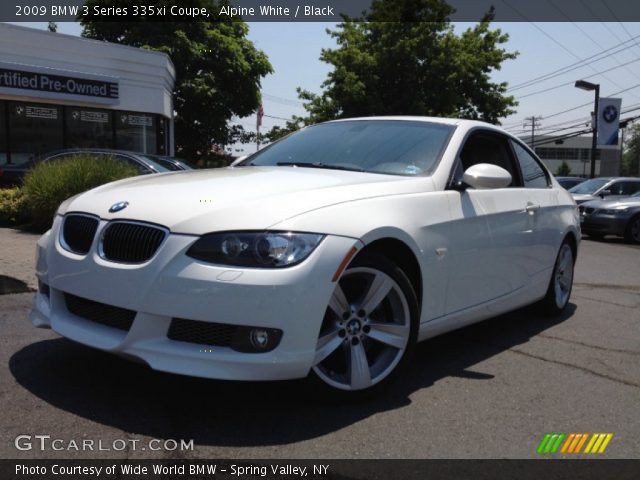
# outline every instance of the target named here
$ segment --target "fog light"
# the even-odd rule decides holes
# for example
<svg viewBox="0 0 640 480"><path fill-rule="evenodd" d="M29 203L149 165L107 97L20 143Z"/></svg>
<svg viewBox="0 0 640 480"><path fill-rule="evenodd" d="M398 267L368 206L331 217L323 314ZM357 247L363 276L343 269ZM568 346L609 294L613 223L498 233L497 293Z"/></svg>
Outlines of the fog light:
<svg viewBox="0 0 640 480"><path fill-rule="evenodd" d="M269 333L264 329L255 328L250 331L250 341L252 346L258 350L262 350L266 348L269 344Z"/></svg>

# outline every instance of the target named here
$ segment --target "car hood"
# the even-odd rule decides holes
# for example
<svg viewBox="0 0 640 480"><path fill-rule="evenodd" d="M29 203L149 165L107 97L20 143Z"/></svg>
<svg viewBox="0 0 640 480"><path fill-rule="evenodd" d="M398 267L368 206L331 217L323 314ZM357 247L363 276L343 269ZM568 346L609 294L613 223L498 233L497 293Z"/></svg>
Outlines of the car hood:
<svg viewBox="0 0 640 480"><path fill-rule="evenodd" d="M236 229L265 229L282 221L309 211L340 203L382 196L421 192L433 190L431 179L323 169L286 167L240 167L147 175L114 182L89 191L68 200L61 208L61 213L76 211L91 213L108 220L115 219L139 220L162 225L177 233L195 234ZM128 206L119 212L109 213L109 208L119 202L128 202Z"/></svg>
<svg viewBox="0 0 640 480"><path fill-rule="evenodd" d="M605 208L609 209L619 207L636 207L640 206L640 197L626 197L622 198L617 198L614 200L595 200L583 203L584 207L591 207L600 209Z"/></svg>

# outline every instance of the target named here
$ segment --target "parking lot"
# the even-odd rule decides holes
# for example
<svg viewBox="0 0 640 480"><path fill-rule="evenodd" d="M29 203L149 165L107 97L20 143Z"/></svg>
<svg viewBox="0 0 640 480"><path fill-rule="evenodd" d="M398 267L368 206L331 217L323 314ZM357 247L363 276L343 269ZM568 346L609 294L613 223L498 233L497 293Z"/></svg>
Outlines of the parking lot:
<svg viewBox="0 0 640 480"><path fill-rule="evenodd" d="M546 320L532 310L520 310L420 344L412 365L387 396L368 402L342 404L318 400L305 381L269 383L239 383L204 380L166 374L72 343L47 330L35 330L27 319L32 293L0 294L0 396L2 400L0 458L158 458L163 456L185 458L533 458L545 432L612 432L613 438L602 458L640 458L640 252L640 248L613 239L601 241L583 240L577 264L574 289L569 310L561 319ZM67 441L101 440L104 450L79 452L73 450L19 451L13 446L16 435L47 435ZM145 447L150 439L194 439L193 451L151 451ZM34 236L25 236L24 259L12 259L16 265L32 263ZM134 451L129 441L124 452L109 448L118 439L139 441Z"/></svg>

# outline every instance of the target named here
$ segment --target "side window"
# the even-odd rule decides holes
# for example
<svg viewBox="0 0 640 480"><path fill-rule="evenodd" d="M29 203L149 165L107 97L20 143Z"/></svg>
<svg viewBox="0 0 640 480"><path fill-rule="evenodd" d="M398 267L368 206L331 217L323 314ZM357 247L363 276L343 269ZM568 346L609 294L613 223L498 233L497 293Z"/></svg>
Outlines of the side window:
<svg viewBox="0 0 640 480"><path fill-rule="evenodd" d="M532 155L524 148L516 142L511 141L518 160L523 179L524 187L527 188L548 188L549 182L544 170Z"/></svg>
<svg viewBox="0 0 640 480"><path fill-rule="evenodd" d="M609 189L613 195L631 195L635 193L640 190L640 182L630 181L623 181L612 184Z"/></svg>
<svg viewBox="0 0 640 480"><path fill-rule="evenodd" d="M520 179L517 166L515 164L507 139L499 135L486 132L481 132L477 133L472 133L465 143L460 154L460 160L457 164L454 173L454 179L460 180L464 171L475 164L486 163L496 165L508 171L512 177L511 187L516 187L520 186Z"/></svg>

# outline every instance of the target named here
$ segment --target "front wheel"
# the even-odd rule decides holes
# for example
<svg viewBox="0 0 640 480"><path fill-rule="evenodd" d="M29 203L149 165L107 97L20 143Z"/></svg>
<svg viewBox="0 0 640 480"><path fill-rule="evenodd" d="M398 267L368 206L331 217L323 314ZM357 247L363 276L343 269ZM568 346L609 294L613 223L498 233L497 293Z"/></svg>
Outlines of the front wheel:
<svg viewBox="0 0 640 480"><path fill-rule="evenodd" d="M406 362L416 341L418 320L418 304L414 290L402 270L382 256L365 253L356 258L342 276L336 286L325 313L317 344L313 370L313 375L332 390L355 392L372 391L387 383Z"/></svg>
<svg viewBox="0 0 640 480"><path fill-rule="evenodd" d="M637 215L631 219L628 224L626 228L625 235L625 240L631 243L640 244L640 215Z"/></svg>
<svg viewBox="0 0 640 480"><path fill-rule="evenodd" d="M552 315L558 315L562 313L568 304L572 289L573 284L575 259L573 251L569 243L565 241L560 248L556 260L548 288L545 297L541 300L540 305L545 313Z"/></svg>

